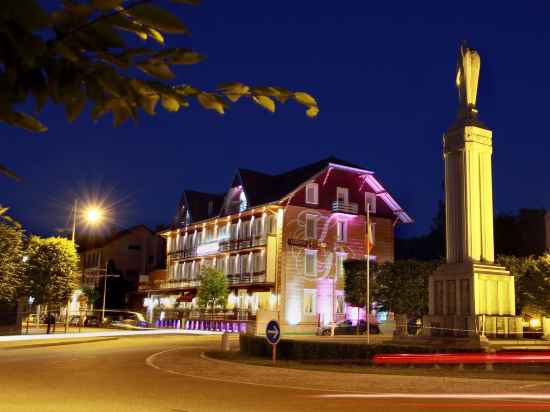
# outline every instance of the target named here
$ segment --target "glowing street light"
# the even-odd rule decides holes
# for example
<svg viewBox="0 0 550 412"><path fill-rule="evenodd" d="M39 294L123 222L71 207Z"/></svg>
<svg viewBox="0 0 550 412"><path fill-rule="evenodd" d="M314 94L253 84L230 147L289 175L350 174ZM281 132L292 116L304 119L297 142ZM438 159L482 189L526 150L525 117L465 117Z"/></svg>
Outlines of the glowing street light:
<svg viewBox="0 0 550 412"><path fill-rule="evenodd" d="M104 215L103 210L97 207L93 206L86 208L84 215L86 222L90 224L94 224L98 223L103 219Z"/></svg>

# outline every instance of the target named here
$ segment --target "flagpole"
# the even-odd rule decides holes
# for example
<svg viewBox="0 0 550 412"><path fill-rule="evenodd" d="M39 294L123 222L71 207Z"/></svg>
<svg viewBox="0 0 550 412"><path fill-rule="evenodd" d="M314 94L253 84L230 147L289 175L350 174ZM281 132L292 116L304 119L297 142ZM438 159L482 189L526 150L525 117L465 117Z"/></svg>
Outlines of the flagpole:
<svg viewBox="0 0 550 412"><path fill-rule="evenodd" d="M367 263L367 279L366 292L367 296L366 315L366 326L367 340L367 344L370 345L370 203L367 203Z"/></svg>

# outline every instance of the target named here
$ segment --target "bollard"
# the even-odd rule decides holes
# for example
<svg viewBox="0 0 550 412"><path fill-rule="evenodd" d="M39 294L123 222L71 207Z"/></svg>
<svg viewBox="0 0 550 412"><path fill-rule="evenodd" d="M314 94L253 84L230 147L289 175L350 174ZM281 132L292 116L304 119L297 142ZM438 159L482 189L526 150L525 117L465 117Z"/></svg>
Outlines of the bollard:
<svg viewBox="0 0 550 412"><path fill-rule="evenodd" d="M226 352L230 350L229 343L229 334L226 332L224 332L221 336L221 350L222 352Z"/></svg>

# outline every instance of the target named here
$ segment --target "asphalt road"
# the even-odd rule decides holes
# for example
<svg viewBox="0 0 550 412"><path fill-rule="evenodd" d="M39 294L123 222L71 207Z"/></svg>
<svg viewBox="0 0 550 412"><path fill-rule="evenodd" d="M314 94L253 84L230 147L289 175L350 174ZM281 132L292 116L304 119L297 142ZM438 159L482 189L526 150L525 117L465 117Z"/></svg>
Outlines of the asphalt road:
<svg viewBox="0 0 550 412"><path fill-rule="evenodd" d="M476 380L460 378L444 378L357 374L295 370L252 366L205 359L200 353L219 346L219 337L191 336L152 336L111 339L99 341L64 345L46 344L42 346L12 345L0 347L0 411L50 412L105 411L164 411L171 412L224 411L382 411L386 412L410 410L480 411L501 410L517 411L550 410L550 384L543 382ZM513 393L514 399L505 398Z"/></svg>

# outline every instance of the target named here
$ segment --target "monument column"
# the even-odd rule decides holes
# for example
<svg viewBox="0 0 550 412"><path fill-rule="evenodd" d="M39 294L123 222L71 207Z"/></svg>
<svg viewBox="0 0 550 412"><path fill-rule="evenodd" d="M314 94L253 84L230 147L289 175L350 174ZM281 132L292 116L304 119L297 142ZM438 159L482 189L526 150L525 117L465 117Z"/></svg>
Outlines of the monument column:
<svg viewBox="0 0 550 412"><path fill-rule="evenodd" d="M514 279L505 268L494 264L493 206L492 185L492 131L479 121L476 106L477 89L480 65L480 58L476 51L460 45L456 81L459 98L459 109L457 119L443 137L443 152L445 163L446 259L446 263L438 268L429 278L429 315L425 317L425 324L430 335L478 337L482 334L517 337L522 331L521 320L515 316L515 302Z"/></svg>

